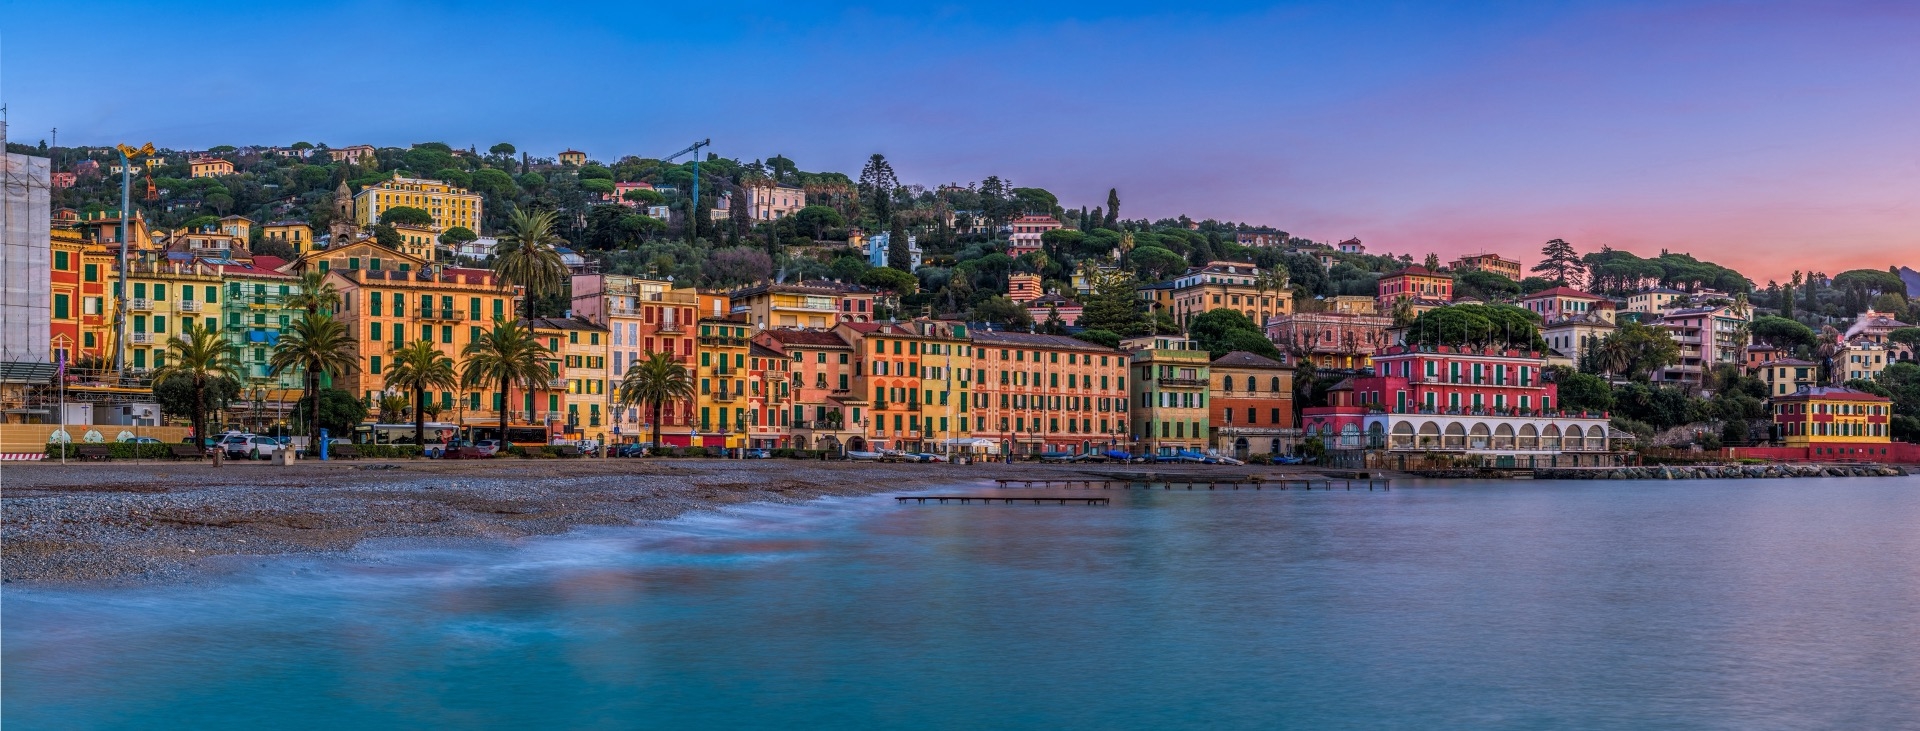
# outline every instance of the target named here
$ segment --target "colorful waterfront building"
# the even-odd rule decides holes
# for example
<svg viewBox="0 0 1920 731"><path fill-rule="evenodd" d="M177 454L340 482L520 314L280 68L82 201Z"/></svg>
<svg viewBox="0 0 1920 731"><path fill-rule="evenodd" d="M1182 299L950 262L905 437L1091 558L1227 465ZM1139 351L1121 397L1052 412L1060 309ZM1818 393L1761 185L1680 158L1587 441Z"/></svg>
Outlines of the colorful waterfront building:
<svg viewBox="0 0 1920 731"><path fill-rule="evenodd" d="M300 293L298 276L292 273L290 263L277 257L257 255L246 262L220 267L225 293L222 303L223 333L234 350L241 366L241 378L248 387L280 391L304 389L303 374L296 368L276 376L272 372L270 359L282 336L296 319L304 315L304 309L291 306L291 300Z"/></svg>
<svg viewBox="0 0 1920 731"><path fill-rule="evenodd" d="M698 364L693 373L697 386L696 408L698 416L689 446L741 447L745 439L749 404L747 399L751 329L744 319L721 315L701 317L697 322Z"/></svg>
<svg viewBox="0 0 1920 731"><path fill-rule="evenodd" d="M181 334L189 324L199 327L217 329L219 324L221 277L217 266L194 258L159 255L149 251L130 261L126 281L131 293L127 300L128 320L127 365L135 374L164 367L168 341L172 336Z"/></svg>
<svg viewBox="0 0 1920 731"><path fill-rule="evenodd" d="M750 339L748 357L748 393L747 446L755 448L785 448L791 445L791 424L789 408L792 402L793 391L789 378L792 361L778 351Z"/></svg>
<svg viewBox="0 0 1920 731"><path fill-rule="evenodd" d="M973 397L971 441L995 444L998 452L1016 454L1081 453L1126 447L1128 440L1128 354L1111 348L1065 336L975 330L970 336Z"/></svg>
<svg viewBox="0 0 1920 731"><path fill-rule="evenodd" d="M1123 340L1120 347L1128 352L1131 378L1130 432L1135 454L1171 455L1204 450L1209 444L1209 354L1185 337L1154 335Z"/></svg>
<svg viewBox="0 0 1920 731"><path fill-rule="evenodd" d="M441 181L421 178L406 178L395 172L392 178L367 186L354 196L354 220L360 227L370 227L378 223L381 213L395 207L412 207L427 211L433 218L433 232L437 234L455 226L464 227L479 234L483 211L483 196Z"/></svg>
<svg viewBox="0 0 1920 731"><path fill-rule="evenodd" d="M431 339L442 353L460 363L466 347L498 321L514 322L521 293L517 287L507 287L491 270L435 266L364 239L353 243L311 251L290 269L296 274L309 270L324 272L341 293L341 309L336 314L359 345L360 369L334 379L335 386L353 393L372 407L385 389L385 372L392 359L389 351L414 339ZM498 438L499 410L507 409L513 441L534 442L527 435L540 431L538 443L546 442L545 423L539 420L534 395L517 385L512 391L521 403L509 407L495 384L441 395L442 409L454 413L453 422L476 427L475 439Z"/></svg>
<svg viewBox="0 0 1920 731"><path fill-rule="evenodd" d="M1375 375L1349 378L1330 392L1330 406L1303 409L1303 428L1308 436L1319 436L1330 449L1479 454L1506 458L1556 455L1567 452L1606 453L1619 434L1610 432L1607 413L1569 412L1557 408L1557 386L1545 377L1546 360L1542 353L1521 350L1395 345L1375 355Z"/></svg>
<svg viewBox="0 0 1920 731"><path fill-rule="evenodd" d="M856 418L854 425L861 430L868 451L885 449L918 452L930 435L923 430L919 353L926 339L915 329L897 322L846 322L835 328L841 337L854 345L855 391L870 396L863 420ZM849 449L860 449L849 442Z"/></svg>
<svg viewBox="0 0 1920 731"><path fill-rule="evenodd" d="M777 283L765 282L737 289L729 293L732 314L746 317L747 321L760 328L807 328L821 330L833 328L840 320L840 307L848 288L825 281L816 281L805 283Z"/></svg>
<svg viewBox="0 0 1920 731"><path fill-rule="evenodd" d="M49 352L54 362L72 363L84 355L82 330L84 301L82 287L86 243L80 232L72 229L52 228L50 239L51 254L49 268L50 289Z"/></svg>
<svg viewBox="0 0 1920 731"><path fill-rule="evenodd" d="M862 421L870 404L862 390L854 390L859 375L854 344L843 338L840 331L824 331L794 328L775 328L756 332L752 338L755 344L790 360L785 372L789 382L787 407L789 414L782 420L791 437L790 446L801 449L822 449L836 452L846 448L864 451L864 432L855 426ZM854 439L860 440L859 446L850 446Z"/></svg>
<svg viewBox="0 0 1920 731"><path fill-rule="evenodd" d="M535 398L546 402L540 421L557 424L556 431L570 439L588 438L605 442L612 428L608 418L617 381L610 380L608 363L609 331L605 327L578 317L536 318L531 321L534 334L551 351L550 380L534 393Z"/></svg>
<svg viewBox="0 0 1920 731"><path fill-rule="evenodd" d="M1779 440L1787 447L1824 448L1831 447L1884 445L1891 441L1890 423L1892 408L1890 399L1870 393L1842 387L1803 387L1791 394L1773 398L1773 412ZM1850 453L1821 451L1814 453L1841 456Z"/></svg>
<svg viewBox="0 0 1920 731"><path fill-rule="evenodd" d="M1299 440L1300 430L1295 426L1293 394L1293 370L1277 360L1242 351L1233 351L1213 360L1209 365L1209 421L1213 448L1242 460L1252 455L1290 454Z"/></svg>

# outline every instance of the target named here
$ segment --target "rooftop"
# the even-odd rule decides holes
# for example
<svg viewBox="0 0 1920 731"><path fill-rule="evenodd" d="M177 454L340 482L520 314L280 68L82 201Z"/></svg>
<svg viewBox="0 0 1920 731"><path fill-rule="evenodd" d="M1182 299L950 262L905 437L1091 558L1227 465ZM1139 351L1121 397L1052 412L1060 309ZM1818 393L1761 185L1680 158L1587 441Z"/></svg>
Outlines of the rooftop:
<svg viewBox="0 0 1920 731"><path fill-rule="evenodd" d="M975 345L1046 348L1094 351L1105 353L1117 353L1115 349L1065 336L1040 334L978 330L970 331L972 341Z"/></svg>
<svg viewBox="0 0 1920 731"><path fill-rule="evenodd" d="M780 328L765 330L763 333L784 346L801 346L851 348L850 344L839 335L831 331Z"/></svg>
<svg viewBox="0 0 1920 731"><path fill-rule="evenodd" d="M1241 367L1268 368L1280 369L1286 366L1269 358L1245 351L1233 351L1213 360L1212 365L1218 366Z"/></svg>
<svg viewBox="0 0 1920 731"><path fill-rule="evenodd" d="M1890 402L1889 398L1862 391L1841 387L1802 387L1793 394L1774 398L1774 401L1794 401L1815 399L1875 402Z"/></svg>
<svg viewBox="0 0 1920 731"><path fill-rule="evenodd" d="M1525 299L1529 300L1550 297L1563 297L1594 300L1602 300L1606 298L1573 288L1564 286L1558 286L1545 290L1543 290L1527 296Z"/></svg>

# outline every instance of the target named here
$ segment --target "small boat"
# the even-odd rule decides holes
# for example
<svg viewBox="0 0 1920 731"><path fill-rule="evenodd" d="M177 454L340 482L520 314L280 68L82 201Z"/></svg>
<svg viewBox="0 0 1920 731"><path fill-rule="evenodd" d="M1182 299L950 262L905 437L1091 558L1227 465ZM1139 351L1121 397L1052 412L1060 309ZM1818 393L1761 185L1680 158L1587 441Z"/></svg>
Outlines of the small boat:
<svg viewBox="0 0 1920 731"><path fill-rule="evenodd" d="M885 457L884 453L876 452L854 451L847 451L846 455L848 459L859 461L878 461Z"/></svg>

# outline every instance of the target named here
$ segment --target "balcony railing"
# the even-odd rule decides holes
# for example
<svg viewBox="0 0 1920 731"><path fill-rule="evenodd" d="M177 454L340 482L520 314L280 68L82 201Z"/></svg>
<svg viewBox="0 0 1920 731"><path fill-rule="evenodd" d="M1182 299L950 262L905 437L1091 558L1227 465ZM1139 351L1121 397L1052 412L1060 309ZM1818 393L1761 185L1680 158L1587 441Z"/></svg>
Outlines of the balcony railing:
<svg viewBox="0 0 1920 731"><path fill-rule="evenodd" d="M1158 379L1158 384L1162 387L1201 387L1206 385L1206 382L1200 379L1188 378L1167 378L1163 377Z"/></svg>
<svg viewBox="0 0 1920 731"><path fill-rule="evenodd" d="M663 322L657 327L657 332L663 334L679 334L684 332L684 324L677 322Z"/></svg>
<svg viewBox="0 0 1920 731"><path fill-rule="evenodd" d="M193 313L198 313L202 311L200 300L181 300L177 305L177 309L182 312Z"/></svg>
<svg viewBox="0 0 1920 731"><path fill-rule="evenodd" d="M150 344L156 341L154 334L145 332L135 332L129 334L130 342L134 344Z"/></svg>
<svg viewBox="0 0 1920 731"><path fill-rule="evenodd" d="M144 298L130 298L128 301L129 309L135 311L150 311L154 309L154 303L152 299Z"/></svg>
<svg viewBox="0 0 1920 731"><path fill-rule="evenodd" d="M698 338L699 344L704 346L725 347L746 347L748 344L748 340L744 338L725 337L713 336L702 336ZM667 332L663 328L662 332Z"/></svg>
<svg viewBox="0 0 1920 731"><path fill-rule="evenodd" d="M714 402L725 403L734 401L739 395L738 393L725 391L711 393L711 398Z"/></svg>
<svg viewBox="0 0 1920 731"><path fill-rule="evenodd" d="M545 385L547 389L556 390L563 390L569 387L567 378L556 377L548 380Z"/></svg>
<svg viewBox="0 0 1920 731"><path fill-rule="evenodd" d="M465 319L465 314L456 309L423 307L417 310L417 317L426 320L438 320L459 321Z"/></svg>

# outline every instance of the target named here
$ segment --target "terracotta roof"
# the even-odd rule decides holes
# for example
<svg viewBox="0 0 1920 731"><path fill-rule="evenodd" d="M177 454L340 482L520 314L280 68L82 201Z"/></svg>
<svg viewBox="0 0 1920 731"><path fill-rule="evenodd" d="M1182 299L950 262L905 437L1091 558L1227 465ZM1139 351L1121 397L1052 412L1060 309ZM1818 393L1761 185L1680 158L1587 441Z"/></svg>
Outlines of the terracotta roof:
<svg viewBox="0 0 1920 731"><path fill-rule="evenodd" d="M978 345L1086 350L1107 353L1119 353L1115 349L1065 336L978 330L972 330L970 334L972 342Z"/></svg>
<svg viewBox="0 0 1920 731"><path fill-rule="evenodd" d="M576 330L606 332L606 328L586 320L576 317L574 318L535 318L532 322L534 329Z"/></svg>
<svg viewBox="0 0 1920 731"><path fill-rule="evenodd" d="M1382 278L1406 275L1413 276L1425 276L1432 277L1447 278L1447 275L1438 273L1419 265L1413 265L1392 273L1387 274Z"/></svg>
<svg viewBox="0 0 1920 731"><path fill-rule="evenodd" d="M264 255L255 255L250 264L242 264L237 270L233 267L228 267L224 273L245 276L256 276L295 279L296 275L278 270L286 266L287 262L279 257Z"/></svg>
<svg viewBox="0 0 1920 731"><path fill-rule="evenodd" d="M850 344L839 335L831 331L791 329L770 329L762 332L777 342L785 346L802 346L851 348Z"/></svg>
<svg viewBox="0 0 1920 731"><path fill-rule="evenodd" d="M757 342L749 342L749 355L756 357L764 357L781 358L786 357L784 353L765 346Z"/></svg>
<svg viewBox="0 0 1920 731"><path fill-rule="evenodd" d="M1863 391L1841 387L1809 387L1797 391L1793 394L1777 397L1774 401L1805 400L1812 399L1890 402L1890 399Z"/></svg>
<svg viewBox="0 0 1920 731"><path fill-rule="evenodd" d="M1765 365L1776 366L1815 366L1819 365L1818 363L1801 359L1793 358L1783 358L1771 362Z"/></svg>
<svg viewBox="0 0 1920 731"><path fill-rule="evenodd" d="M1245 351L1233 351L1213 360L1211 365L1220 366L1270 368L1284 368L1284 365L1269 358Z"/></svg>
<svg viewBox="0 0 1920 731"><path fill-rule="evenodd" d="M1550 297L1566 297L1596 300L1605 300L1603 297L1565 286L1557 286L1528 296L1524 299L1529 300Z"/></svg>

